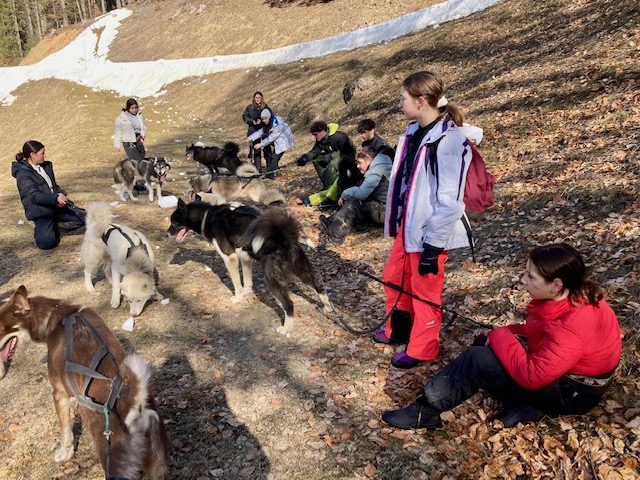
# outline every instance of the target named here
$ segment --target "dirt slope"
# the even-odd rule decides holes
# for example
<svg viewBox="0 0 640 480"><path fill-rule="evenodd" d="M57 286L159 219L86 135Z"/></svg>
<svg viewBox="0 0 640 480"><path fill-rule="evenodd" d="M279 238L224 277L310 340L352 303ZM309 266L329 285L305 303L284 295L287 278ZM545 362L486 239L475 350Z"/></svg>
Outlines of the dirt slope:
<svg viewBox="0 0 640 480"><path fill-rule="evenodd" d="M639 13L633 1L516 0L502 3L481 14L385 44L289 65L188 79L168 86L163 96L141 100L150 123L148 140L150 152L171 155L175 161L165 193L181 193L186 173L195 169L184 161L184 143L201 139L207 143L244 139L240 115L255 89L263 90L270 105L293 125L297 146L282 159L287 168L276 181L308 233L322 241L317 212L297 206L295 196L318 187L310 167L287 166L313 143L307 124L318 116L338 121L357 143L353 127L365 115L377 119L385 136L393 142L404 126L396 109L399 84L408 73L426 67L439 71L449 83L448 97L467 113L468 121L486 129L482 151L497 179L496 204L475 229L480 243L478 264L468 262L468 250L453 253L445 290L446 305L480 320L501 323L521 318L527 298L517 286L526 252L533 245L561 239L580 246L598 282L604 285L623 326L625 351L612 393L601 406L583 417L550 419L504 431L490 418L495 405L477 396L455 410L440 432L397 432L380 425L379 412L411 400L429 374L460 352L476 332L459 321L443 332L442 360L407 373L388 368L389 350L343 332L320 314L313 293L301 288L293 300L300 315L300 331L287 339L273 332L281 313L257 276L257 300L233 307L228 300L230 283L219 258L193 236L179 247L165 238L168 212L142 202L117 208L118 220L138 227L156 246L162 287L172 303L147 307L132 335L118 331L127 311L108 307L108 286L101 281L97 297L83 292L78 237L67 237L54 252L33 249L31 224L18 225L24 217L9 170L11 158L27 138L41 139L56 165L57 179L80 205L98 199L112 201L111 170L120 156L111 146L112 123L125 99L61 81L40 81L20 87L15 105L0 109L0 131L7 132L1 145L0 200L5 210L0 237L0 298L24 283L32 292L65 298L97 308L128 348L141 352L157 368L154 381L172 445L172 478L350 479L539 478L637 478L639 438L640 284L636 264L640 223L637 217L640 139ZM89 438L82 436L76 459L61 468L52 462L52 448L58 438L41 346L21 344L0 393L0 479L101 478ZM364 261L379 274L390 246L377 230L352 235L343 247L310 251L312 261L332 291L333 301L358 315L381 318L381 289L354 272ZM126 28L144 29L148 21L139 10ZM166 54L184 55L190 45L164 45ZM341 99L344 84L358 84L348 105ZM186 3L172 23L193 20ZM128 59L125 46L115 43L112 58ZM289 21L295 31L309 19L300 15ZM210 36L191 38L192 46L215 41ZM175 14L161 8L154 19Z"/></svg>

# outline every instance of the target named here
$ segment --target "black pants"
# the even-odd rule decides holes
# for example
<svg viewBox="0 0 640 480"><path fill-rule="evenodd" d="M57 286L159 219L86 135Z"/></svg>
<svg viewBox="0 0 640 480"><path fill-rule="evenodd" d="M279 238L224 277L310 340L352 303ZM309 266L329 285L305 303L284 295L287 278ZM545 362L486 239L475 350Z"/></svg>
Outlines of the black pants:
<svg viewBox="0 0 640 480"><path fill-rule="evenodd" d="M267 166L267 170L271 160L272 156L275 155L273 151L272 145L268 145L259 149L251 148L253 155L253 162L258 172L262 173L262 168L261 157L264 153L265 165ZM253 145L261 143L261 139L253 141Z"/></svg>
<svg viewBox="0 0 640 480"><path fill-rule="evenodd" d="M520 386L512 379L489 347L469 347L449 365L429 379L424 388L424 396L417 400L434 414L450 410L470 397L481 388L492 397L511 405L533 406L549 415L574 414L584 414L598 404L608 387L587 386L564 376L548 385L536 390L528 390Z"/></svg>
<svg viewBox="0 0 640 480"><path fill-rule="evenodd" d="M273 150L268 157L267 161L268 160L266 172L266 177L271 179L275 178L276 173L273 173L278 170L279 166L278 164L280 160L285 152L280 152L282 153L276 154Z"/></svg>
<svg viewBox="0 0 640 480"><path fill-rule="evenodd" d="M328 229L329 235L337 239L343 239L351 230L357 224L365 224L369 223L380 224L384 224L385 210L385 205L374 201L365 202L355 199L348 199L343 205L332 217L332 221Z"/></svg>
<svg viewBox="0 0 640 480"><path fill-rule="evenodd" d="M60 242L60 234L79 234L84 233L85 219L86 215L84 210L74 206L69 205L58 209L56 216L43 218L34 221L35 224L34 237L37 247L45 250L55 248Z"/></svg>
<svg viewBox="0 0 640 480"><path fill-rule="evenodd" d="M127 155L127 158L131 160L143 160L146 154L144 144L140 140L136 142L123 142L123 146Z"/></svg>

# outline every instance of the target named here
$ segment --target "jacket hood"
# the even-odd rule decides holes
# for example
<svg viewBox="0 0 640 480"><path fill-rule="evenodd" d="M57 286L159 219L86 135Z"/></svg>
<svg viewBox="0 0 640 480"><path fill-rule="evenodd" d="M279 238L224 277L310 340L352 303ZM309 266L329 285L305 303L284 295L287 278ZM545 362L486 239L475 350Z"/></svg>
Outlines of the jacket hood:
<svg viewBox="0 0 640 480"><path fill-rule="evenodd" d="M11 171L13 177L15 178L17 174L20 170L29 169L33 169L26 159L23 159L19 161L14 161L12 162Z"/></svg>
<svg viewBox="0 0 640 480"><path fill-rule="evenodd" d="M330 136L334 134L339 128L339 124L335 123L329 123L327 124L328 132L327 131L329 137Z"/></svg>
<svg viewBox="0 0 640 480"><path fill-rule="evenodd" d="M368 170L371 170L375 168L386 167L391 167L392 163L392 159L388 156L386 154L378 153L373 159L370 165Z"/></svg>

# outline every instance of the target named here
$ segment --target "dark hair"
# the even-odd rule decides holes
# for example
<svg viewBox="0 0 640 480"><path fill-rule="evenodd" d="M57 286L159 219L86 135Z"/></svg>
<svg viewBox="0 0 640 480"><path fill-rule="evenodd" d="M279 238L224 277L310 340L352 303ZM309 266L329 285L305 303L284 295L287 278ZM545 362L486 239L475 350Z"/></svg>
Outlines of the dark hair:
<svg viewBox="0 0 640 480"><path fill-rule="evenodd" d="M17 161L24 159L29 159L31 153L36 153L46 147L40 142L35 140L30 140L25 142L22 148L22 151L17 153L15 157Z"/></svg>
<svg viewBox="0 0 640 480"><path fill-rule="evenodd" d="M569 290L569 299L574 303L585 301L594 306L603 298L604 294L600 287L586 278L586 268L581 254L573 247L565 243L546 245L534 248L529 254L529 259L536 267L544 279L549 282L557 278L563 282L563 288Z"/></svg>
<svg viewBox="0 0 640 480"><path fill-rule="evenodd" d="M420 71L410 75L403 81L402 86L411 96L417 98L422 96L426 99L430 106L437 109L448 118L454 121L457 126L462 126L464 118L460 110L454 105L450 103L443 107L438 108L437 103L444 94L444 85L438 74L428 71Z"/></svg>
<svg viewBox="0 0 640 480"><path fill-rule="evenodd" d="M364 158L369 157L373 159L376 155L377 154L375 150L368 146L363 146L358 153L357 152L356 158Z"/></svg>
<svg viewBox="0 0 640 480"><path fill-rule="evenodd" d="M364 132L372 130L376 128L376 124L374 120L370 119L367 118L360 121L357 126L357 133L364 133Z"/></svg>
<svg viewBox="0 0 640 480"><path fill-rule="evenodd" d="M131 106L135 105L139 107L139 105L136 99L132 98L128 98L126 102L126 107L122 110L128 112L131 107Z"/></svg>
<svg viewBox="0 0 640 480"><path fill-rule="evenodd" d="M322 121L314 121L310 126L310 130L309 128L310 133L315 134L316 134L322 131L328 131L328 127L326 122Z"/></svg>
<svg viewBox="0 0 640 480"><path fill-rule="evenodd" d="M252 103L257 106L257 103L255 101L255 97L256 95L260 95L262 97L263 101L263 106L264 104L264 96L261 91L255 91L252 97Z"/></svg>

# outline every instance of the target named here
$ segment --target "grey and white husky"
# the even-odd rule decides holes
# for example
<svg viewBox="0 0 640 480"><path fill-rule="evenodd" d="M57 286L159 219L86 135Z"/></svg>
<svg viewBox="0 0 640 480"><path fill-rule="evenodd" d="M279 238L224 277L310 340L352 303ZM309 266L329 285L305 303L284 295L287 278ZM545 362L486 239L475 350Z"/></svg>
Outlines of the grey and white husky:
<svg viewBox="0 0 640 480"><path fill-rule="evenodd" d="M159 277L155 265L153 249L144 235L140 232L124 225L112 223L113 218L109 205L104 202L92 202L87 208L86 230L82 245L81 256L84 266L84 278L86 290L92 293L96 291L92 280L101 265L106 278L112 285L111 307L116 308L120 305L121 297L125 298L130 305L130 316L138 316L149 300L163 300L162 295L158 292L157 287Z"/></svg>
<svg viewBox="0 0 640 480"><path fill-rule="evenodd" d="M138 200L133 191L137 181L142 180L149 193L149 201L153 202L153 190L156 189L158 201L161 196L161 188L171 167L169 161L164 157L152 157L141 160L132 160L128 159L120 161L114 168L113 175L115 184L113 186L116 193L122 201L126 201L125 191L134 202Z"/></svg>

